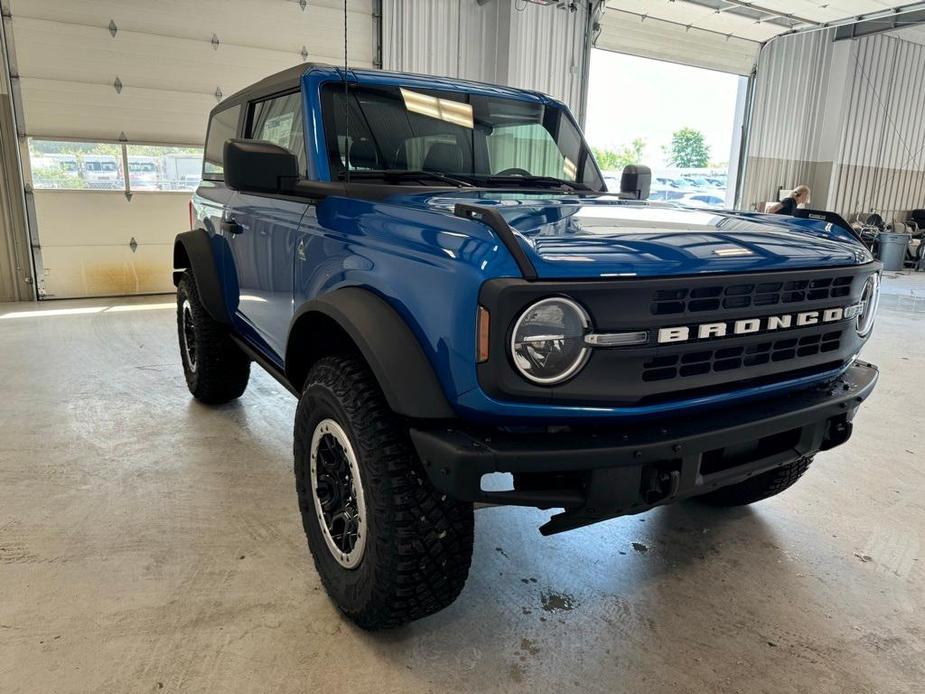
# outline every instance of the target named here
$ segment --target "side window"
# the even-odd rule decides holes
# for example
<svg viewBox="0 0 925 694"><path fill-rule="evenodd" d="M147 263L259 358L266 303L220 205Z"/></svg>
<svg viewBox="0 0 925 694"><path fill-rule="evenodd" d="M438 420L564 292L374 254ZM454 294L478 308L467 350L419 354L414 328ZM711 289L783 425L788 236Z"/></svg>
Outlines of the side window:
<svg viewBox="0 0 925 694"><path fill-rule="evenodd" d="M288 150L298 157L300 171L304 173L306 169L306 160L303 128L301 91L269 99L251 104L250 123L248 138L269 141Z"/></svg>
<svg viewBox="0 0 925 694"><path fill-rule="evenodd" d="M241 106L237 105L214 114L210 120L204 157L203 178L209 180L222 180L223 174L223 148L226 140L236 137L237 125Z"/></svg>

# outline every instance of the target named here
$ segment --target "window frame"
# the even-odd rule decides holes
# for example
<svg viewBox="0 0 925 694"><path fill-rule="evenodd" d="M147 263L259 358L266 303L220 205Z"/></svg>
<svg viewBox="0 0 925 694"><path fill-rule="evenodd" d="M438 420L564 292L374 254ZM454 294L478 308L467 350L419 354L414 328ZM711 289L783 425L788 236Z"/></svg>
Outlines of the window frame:
<svg viewBox="0 0 925 694"><path fill-rule="evenodd" d="M283 98L297 94L301 97L298 100L298 125L302 132L303 150L304 161L299 163L302 167L300 174L303 178L307 176L308 158L305 123L305 106L301 85L296 85L268 95L262 95L256 98L243 102L242 117L239 121L239 136L245 139L254 140L253 133L254 118L257 105L265 102ZM299 159L299 154L292 152Z"/></svg>
<svg viewBox="0 0 925 694"><path fill-rule="evenodd" d="M206 172L208 146L209 142L209 137L212 131L215 116L226 111L237 108L238 110L238 115L233 135L234 138L239 138L242 131L242 123L244 115L246 111L245 105L238 101L227 104L224 108L211 111L209 117L207 127L206 136L203 147L203 164L201 181L224 182L224 173ZM222 159L222 168L224 168L224 162Z"/></svg>
<svg viewBox="0 0 925 694"><path fill-rule="evenodd" d="M576 165L575 182L587 185L593 192L606 193L607 188L602 171L593 154L584 132L566 105L554 99L549 104L541 100L536 103L546 107L554 107L559 115L554 130L547 130L556 138L565 120L573 128L579 138L580 151ZM332 100L327 89L333 85L344 86L344 81L337 79L324 79L316 84L318 105L321 111L320 150L315 153L325 160L327 180L331 182L339 182L337 175L339 171L335 164L341 157L338 142L338 132ZM411 81L389 79L380 82L352 81L348 82L348 91L352 92L357 89L384 90L406 88L425 93L440 92L463 95L467 98L466 103L472 103L472 98L506 98L516 101L535 101L510 94L497 94L476 90L442 88L418 84ZM473 146L473 166L481 165L482 159L487 166L488 154L487 144L483 147ZM349 184L370 187L383 187L379 182L363 180L351 180ZM589 174L591 181L585 182L584 177ZM353 131L352 119L349 134ZM444 185L435 188L449 187Z"/></svg>

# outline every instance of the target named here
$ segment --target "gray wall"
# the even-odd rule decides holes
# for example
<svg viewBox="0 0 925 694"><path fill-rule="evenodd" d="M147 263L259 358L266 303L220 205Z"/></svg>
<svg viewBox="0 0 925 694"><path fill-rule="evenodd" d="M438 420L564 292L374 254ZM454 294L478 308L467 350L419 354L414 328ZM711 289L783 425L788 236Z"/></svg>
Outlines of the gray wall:
<svg viewBox="0 0 925 694"><path fill-rule="evenodd" d="M509 24L509 8L505 2L490 2L480 6L473 0L383 0L383 67L387 70L414 72L496 83L505 80L507 75L507 61L499 61L499 36L506 40Z"/></svg>
<svg viewBox="0 0 925 694"><path fill-rule="evenodd" d="M774 200L779 186L789 188L805 183L813 189L813 207L832 209L850 219L860 212L878 211L886 217L904 219L908 210L925 206L925 129L922 125L925 108L925 47L883 33L849 41L832 42L833 30L781 38L768 44L760 55L746 172L740 205L748 210L761 201Z"/></svg>
<svg viewBox="0 0 925 694"><path fill-rule="evenodd" d="M835 209L850 211L875 210L892 216L912 208L925 208L925 46L881 34L853 42L850 57L839 164L834 171L830 202Z"/></svg>
<svg viewBox="0 0 925 694"><path fill-rule="evenodd" d="M415 72L502 84L544 92L565 102L580 119L581 113L581 85L585 67L584 42L588 19L587 4L582 2L575 13L553 6L542 6L510 0L492 0L481 6L474 0L383 0L383 67L387 70Z"/></svg>
<svg viewBox="0 0 925 694"><path fill-rule="evenodd" d="M831 173L832 153L820 139L820 133L824 132L828 107L839 98L832 92L834 85L830 78L833 30L773 41L765 47L759 57L746 171L742 192L742 206L748 209L761 202L775 200L779 186L789 188L805 183L813 189L815 204L821 201Z"/></svg>

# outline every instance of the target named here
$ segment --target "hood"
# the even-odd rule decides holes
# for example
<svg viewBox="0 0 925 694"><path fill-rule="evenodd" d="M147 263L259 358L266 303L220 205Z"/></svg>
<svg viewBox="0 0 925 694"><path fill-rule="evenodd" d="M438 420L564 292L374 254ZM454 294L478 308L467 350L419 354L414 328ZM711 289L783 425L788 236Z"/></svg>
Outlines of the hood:
<svg viewBox="0 0 925 694"><path fill-rule="evenodd" d="M575 195L475 192L468 194L409 196L403 201L451 215L457 202L491 207L502 214L542 279L554 279L629 276L663 276L714 273L783 270L863 264L872 260L870 253L849 231L814 220L763 214L686 208L674 203L627 201L608 196L580 197Z"/></svg>

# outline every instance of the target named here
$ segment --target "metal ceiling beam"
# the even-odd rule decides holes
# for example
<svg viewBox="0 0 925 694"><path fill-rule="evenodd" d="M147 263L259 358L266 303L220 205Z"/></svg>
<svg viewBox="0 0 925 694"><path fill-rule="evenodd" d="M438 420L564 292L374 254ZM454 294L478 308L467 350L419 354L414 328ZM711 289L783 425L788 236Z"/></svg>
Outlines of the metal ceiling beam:
<svg viewBox="0 0 925 694"><path fill-rule="evenodd" d="M683 0L688 4L710 10L716 14L726 14L752 21L756 20L756 15L767 23L772 23L779 24L789 29L798 22L795 20L786 20L763 13L759 10L753 10L751 14L747 14L742 11L744 8L738 5L731 4L724 0Z"/></svg>
<svg viewBox="0 0 925 694"><path fill-rule="evenodd" d="M925 24L925 9L911 11L905 14L891 14L881 19L870 19L839 27L836 31L835 40L853 39L868 35L912 27Z"/></svg>
<svg viewBox="0 0 925 694"><path fill-rule="evenodd" d="M781 33L768 40L772 41L790 35L806 33L833 28L842 27L869 21L873 21L903 16L925 10L925 2L918 2L893 8L835 20L803 29L795 29Z"/></svg>
<svg viewBox="0 0 925 694"><path fill-rule="evenodd" d="M813 20L791 13L785 13L767 8L755 3L742 0L723 0L727 5L744 8L765 14L766 16L795 21L801 24L805 24L809 26L822 26L823 23Z"/></svg>

